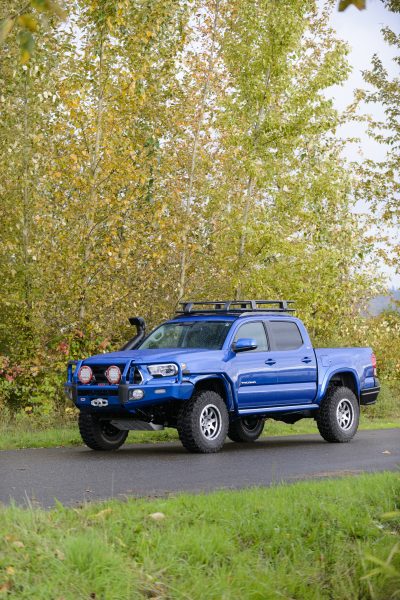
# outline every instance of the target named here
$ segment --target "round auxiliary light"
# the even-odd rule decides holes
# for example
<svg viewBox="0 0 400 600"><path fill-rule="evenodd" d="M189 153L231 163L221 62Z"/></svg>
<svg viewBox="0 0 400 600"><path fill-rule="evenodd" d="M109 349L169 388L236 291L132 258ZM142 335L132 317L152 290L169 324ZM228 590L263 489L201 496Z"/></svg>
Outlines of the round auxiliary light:
<svg viewBox="0 0 400 600"><path fill-rule="evenodd" d="M84 365L79 369L78 376L79 381L84 384L88 384L92 379L93 375L92 369L88 366Z"/></svg>
<svg viewBox="0 0 400 600"><path fill-rule="evenodd" d="M139 400L143 398L144 396L144 391L139 389L134 389L129 391L129 399L134 400Z"/></svg>
<svg viewBox="0 0 400 600"><path fill-rule="evenodd" d="M118 366L113 365L108 367L105 373L106 377L110 384L118 384L121 378L121 372Z"/></svg>

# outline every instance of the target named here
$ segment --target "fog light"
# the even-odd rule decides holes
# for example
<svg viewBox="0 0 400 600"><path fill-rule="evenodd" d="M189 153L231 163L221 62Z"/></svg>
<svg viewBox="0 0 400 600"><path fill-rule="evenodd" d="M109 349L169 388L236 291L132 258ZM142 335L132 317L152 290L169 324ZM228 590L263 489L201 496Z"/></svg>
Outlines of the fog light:
<svg viewBox="0 0 400 600"><path fill-rule="evenodd" d="M139 400L143 398L144 396L144 391L140 389L134 389L129 391L129 399L132 400Z"/></svg>

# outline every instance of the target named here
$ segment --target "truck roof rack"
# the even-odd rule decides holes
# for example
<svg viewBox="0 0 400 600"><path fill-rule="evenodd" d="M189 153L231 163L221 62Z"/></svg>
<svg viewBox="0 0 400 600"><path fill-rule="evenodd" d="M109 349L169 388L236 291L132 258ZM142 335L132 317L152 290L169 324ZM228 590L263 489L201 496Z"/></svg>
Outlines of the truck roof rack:
<svg viewBox="0 0 400 600"><path fill-rule="evenodd" d="M229 313L238 314L259 312L262 313L269 312L290 313L296 310L288 306L295 301L283 300L229 300L227 301L204 301L192 302L194 301L181 302L182 310L177 313L186 315L191 314L212 314Z"/></svg>

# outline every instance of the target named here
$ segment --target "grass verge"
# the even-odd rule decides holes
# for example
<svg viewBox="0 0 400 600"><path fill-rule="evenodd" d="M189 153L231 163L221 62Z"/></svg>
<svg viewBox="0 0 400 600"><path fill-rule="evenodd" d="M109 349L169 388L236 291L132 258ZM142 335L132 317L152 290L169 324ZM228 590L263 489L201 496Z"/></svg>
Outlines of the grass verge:
<svg viewBox="0 0 400 600"><path fill-rule="evenodd" d="M13 449L68 446L77 446L82 444L77 425L73 424L34 429L28 425L6 426L0 426L0 451ZM313 419L304 419L293 425L289 425L271 420L266 421L263 437L280 436L301 434L318 433L317 427ZM178 440L178 435L176 430L168 428L158 432L130 432L126 443L154 443ZM400 419L369 419L363 416L360 423L360 430L400 428Z"/></svg>
<svg viewBox="0 0 400 600"><path fill-rule="evenodd" d="M22 600L78 600L82 599L127 600L140 598L175 599L243 599L352 600L356 599L387 600L397 598L400 587L400 479L398 474L385 473L332 480L282 485L273 488L214 493L207 495L181 495L167 499L114 501L71 509L60 506L50 511L9 507L0 509L0 597Z"/></svg>

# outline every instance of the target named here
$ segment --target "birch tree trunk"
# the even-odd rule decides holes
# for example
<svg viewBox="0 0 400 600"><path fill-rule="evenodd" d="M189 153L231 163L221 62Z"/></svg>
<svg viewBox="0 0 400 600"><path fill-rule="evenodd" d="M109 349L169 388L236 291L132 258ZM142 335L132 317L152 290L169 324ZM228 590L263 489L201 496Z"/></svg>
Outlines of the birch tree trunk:
<svg viewBox="0 0 400 600"><path fill-rule="evenodd" d="M23 121L24 140L23 151L23 185L22 194L23 198L22 203L22 247L24 271L23 272L23 283L24 305L25 310L24 321L28 328L31 321L32 311L32 302L31 261L29 251L31 221L30 192L30 175L29 168L31 153L29 123L28 75L27 69L24 73Z"/></svg>
<svg viewBox="0 0 400 600"><path fill-rule="evenodd" d="M247 238L247 228L248 224L250 207L252 202L254 190L254 176L250 175L247 183L245 195L245 201L243 213L242 227L239 245L237 263L237 270L239 277L235 292L235 299L240 299L241 291L241 285L240 276L243 265ZM264 94L257 116L254 128L253 141L254 147L257 142L262 124L264 120L266 111L265 103L270 80L270 68L268 68L265 78L265 89Z"/></svg>
<svg viewBox="0 0 400 600"><path fill-rule="evenodd" d="M184 207L185 209L185 221L182 238L183 245L180 263L180 277L178 291L178 302L182 299L185 293L187 274L188 248L188 238L190 226L190 216L193 197L194 180L198 154L198 148L201 129L204 119L204 114L208 95L211 76L214 68L215 60L216 35L219 15L220 0L215 0L214 9L214 14L211 38L211 45L204 83L201 95L198 117L191 156L189 175L188 190Z"/></svg>
<svg viewBox="0 0 400 600"><path fill-rule="evenodd" d="M98 91L96 109L95 141L90 154L90 167L91 179L90 188L88 196L89 208L88 229L89 235L86 237L83 255L83 265L86 265L90 257L93 244L90 232L94 232L96 210L98 178L99 172L100 148L102 140L103 128L102 115L103 117L104 103L103 70L104 50L104 35L102 31L100 38L99 60L98 83ZM86 306L87 290L92 278L92 273L89 272L83 279L82 284L82 292L80 300L79 315L80 322L83 323L86 315Z"/></svg>

